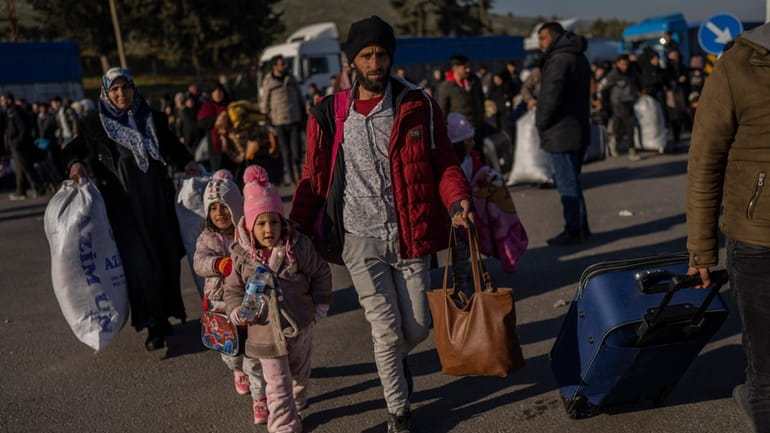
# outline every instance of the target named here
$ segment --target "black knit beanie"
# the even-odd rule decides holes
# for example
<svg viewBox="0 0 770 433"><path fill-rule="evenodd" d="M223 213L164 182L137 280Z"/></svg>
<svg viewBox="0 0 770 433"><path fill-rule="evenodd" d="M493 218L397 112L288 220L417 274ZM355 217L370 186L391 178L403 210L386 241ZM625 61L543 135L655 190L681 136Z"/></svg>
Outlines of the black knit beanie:
<svg viewBox="0 0 770 433"><path fill-rule="evenodd" d="M371 16L371 17L352 23L348 35L347 41L345 45L345 52L348 63L352 63L356 55L366 46L373 43L377 43L387 50L392 60L395 51L396 43L393 28L386 22L377 16Z"/></svg>

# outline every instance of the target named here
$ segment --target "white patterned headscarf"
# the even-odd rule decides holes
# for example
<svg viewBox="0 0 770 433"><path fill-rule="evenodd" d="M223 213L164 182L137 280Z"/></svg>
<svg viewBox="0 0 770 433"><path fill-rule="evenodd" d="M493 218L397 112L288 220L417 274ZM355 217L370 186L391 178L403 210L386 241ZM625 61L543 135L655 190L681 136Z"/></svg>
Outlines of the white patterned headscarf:
<svg viewBox="0 0 770 433"><path fill-rule="evenodd" d="M159 150L159 143L156 132L151 109L136 87L130 73L125 69L114 67L107 71L103 76L99 102L99 115L103 126L108 136L113 140L132 151L136 164L142 172L147 172L149 165L149 157L162 162L163 160ZM128 110L121 110L116 107L109 98L109 89L115 79L123 77L134 90L134 97L132 105Z"/></svg>

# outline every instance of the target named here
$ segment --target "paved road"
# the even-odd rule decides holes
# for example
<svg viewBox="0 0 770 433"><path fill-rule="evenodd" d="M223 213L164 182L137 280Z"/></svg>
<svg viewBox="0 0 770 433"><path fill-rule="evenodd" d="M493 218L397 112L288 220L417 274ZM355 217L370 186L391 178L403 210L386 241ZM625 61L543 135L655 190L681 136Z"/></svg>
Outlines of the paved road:
<svg viewBox="0 0 770 433"><path fill-rule="evenodd" d="M514 188L514 197L531 242L516 275L504 275L493 261L487 261L496 284L516 288L519 330L527 367L507 378L455 378L442 375L431 337L415 350L410 360L415 378L414 411L415 431L424 433L463 432L749 432L749 426L730 399L731 388L742 381L745 359L740 348L740 328L729 288L722 289L732 316L697 359L663 407L645 407L579 421L569 420L562 408L546 358L567 308L554 305L571 299L582 268L597 261L683 250L685 246L684 188L686 153L668 155L647 155L639 162L616 158L587 165L583 176L593 237L584 246L547 248L544 240L561 230L561 210L555 190ZM249 398L235 395L230 375L215 353L205 351L198 342L200 305L185 259L182 278L189 322L175 325L175 335L169 338L168 349L148 353L143 349L144 336L127 327L102 353L95 353L75 338L63 318L51 288L48 250L42 227L45 199L10 202L5 194L0 199L0 367L0 433L14 432L266 432L265 428L251 425ZM330 317L315 328L310 408L304 413L307 432L384 432L384 406L372 358L368 327L344 270L334 268L335 292ZM630 210L633 216L618 216L621 210Z"/></svg>

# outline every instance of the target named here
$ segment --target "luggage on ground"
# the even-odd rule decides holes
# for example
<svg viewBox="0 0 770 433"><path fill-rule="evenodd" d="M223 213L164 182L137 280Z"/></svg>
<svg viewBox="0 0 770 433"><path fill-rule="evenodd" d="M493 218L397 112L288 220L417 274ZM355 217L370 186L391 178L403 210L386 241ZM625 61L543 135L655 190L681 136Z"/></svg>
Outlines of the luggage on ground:
<svg viewBox="0 0 770 433"><path fill-rule="evenodd" d="M581 276L578 288L550 354L551 366L568 414L572 419L592 416L608 406L650 401L659 405L675 386L690 364L727 318L727 309L717 291L728 280L726 271L712 272L713 287L709 289L692 289L700 281L684 275L688 268L688 254L682 253L642 258L601 262L588 267Z"/></svg>

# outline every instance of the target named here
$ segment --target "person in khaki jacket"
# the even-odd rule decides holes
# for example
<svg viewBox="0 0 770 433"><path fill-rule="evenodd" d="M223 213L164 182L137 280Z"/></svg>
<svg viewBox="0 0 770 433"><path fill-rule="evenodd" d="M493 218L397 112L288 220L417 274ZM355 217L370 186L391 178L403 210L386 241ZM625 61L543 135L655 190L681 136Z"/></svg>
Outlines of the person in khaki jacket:
<svg viewBox="0 0 770 433"><path fill-rule="evenodd" d="M766 178L770 168L770 24L765 24L737 37L733 47L724 52L706 83L699 104L692 135L689 153L687 192L687 246L690 256L690 274L700 274L704 287L710 286L709 269L718 263L718 226L721 206L723 210L721 229L726 238L727 266L733 291L742 321L743 341L747 360L746 383L734 388L733 396L740 408L748 412L756 432L770 432L770 333L767 329L770 322L770 192Z"/></svg>
<svg viewBox="0 0 770 433"><path fill-rule="evenodd" d="M288 64L282 56L276 55L270 60L272 71L263 79L262 90L261 111L269 116L270 124L276 128L283 166L283 185L287 186L300 179L303 160L301 149L300 135L301 128L300 124L304 110L304 101L302 93L296 80L288 70Z"/></svg>

